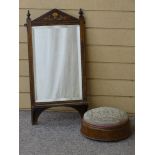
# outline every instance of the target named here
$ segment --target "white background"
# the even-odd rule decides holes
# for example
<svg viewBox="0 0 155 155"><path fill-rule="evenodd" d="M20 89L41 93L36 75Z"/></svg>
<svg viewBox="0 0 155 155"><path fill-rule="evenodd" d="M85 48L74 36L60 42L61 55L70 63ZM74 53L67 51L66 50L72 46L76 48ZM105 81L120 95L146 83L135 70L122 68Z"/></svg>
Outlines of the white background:
<svg viewBox="0 0 155 155"><path fill-rule="evenodd" d="M136 95L135 93L136 98L135 102L136 106L136 155L154 155L155 153L155 1L153 0L136 0L136 20L135 18L136 24Z"/></svg>

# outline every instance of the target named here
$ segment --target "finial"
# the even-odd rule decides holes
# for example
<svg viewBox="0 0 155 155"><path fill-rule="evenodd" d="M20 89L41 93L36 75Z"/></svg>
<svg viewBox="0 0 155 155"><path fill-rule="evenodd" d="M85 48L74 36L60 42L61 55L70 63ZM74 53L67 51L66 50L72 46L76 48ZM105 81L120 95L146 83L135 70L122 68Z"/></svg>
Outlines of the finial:
<svg viewBox="0 0 155 155"><path fill-rule="evenodd" d="M81 8L80 7L79 14L81 16L83 16L83 12Z"/></svg>
<svg viewBox="0 0 155 155"><path fill-rule="evenodd" d="M27 13L27 18L30 18L30 14L31 16L29 9Z"/></svg>

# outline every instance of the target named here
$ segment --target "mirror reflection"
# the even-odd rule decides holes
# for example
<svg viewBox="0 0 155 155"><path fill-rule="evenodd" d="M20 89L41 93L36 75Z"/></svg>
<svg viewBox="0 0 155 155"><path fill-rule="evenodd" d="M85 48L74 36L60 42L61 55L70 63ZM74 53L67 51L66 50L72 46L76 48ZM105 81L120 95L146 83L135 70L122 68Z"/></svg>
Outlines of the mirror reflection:
<svg viewBox="0 0 155 155"><path fill-rule="evenodd" d="M55 26L33 26L32 29L33 56L34 83L35 85L35 101L38 102L63 101L68 100L82 100L82 83L81 62L81 58L80 35L80 29L79 25L57 25Z"/></svg>

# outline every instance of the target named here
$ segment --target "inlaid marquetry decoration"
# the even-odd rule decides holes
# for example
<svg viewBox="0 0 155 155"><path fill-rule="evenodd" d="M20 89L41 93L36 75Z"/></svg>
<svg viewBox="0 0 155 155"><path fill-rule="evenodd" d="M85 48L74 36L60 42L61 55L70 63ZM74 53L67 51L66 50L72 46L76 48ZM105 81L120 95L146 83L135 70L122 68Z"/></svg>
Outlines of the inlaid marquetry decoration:
<svg viewBox="0 0 155 155"><path fill-rule="evenodd" d="M76 18L61 11L57 9L54 9L41 16L32 21L32 25L38 25L38 24L42 25L46 25L61 24L59 25L67 23L74 24L78 24L79 22L78 18ZM81 16L81 12L79 12L80 14ZM60 22L63 21L63 23Z"/></svg>

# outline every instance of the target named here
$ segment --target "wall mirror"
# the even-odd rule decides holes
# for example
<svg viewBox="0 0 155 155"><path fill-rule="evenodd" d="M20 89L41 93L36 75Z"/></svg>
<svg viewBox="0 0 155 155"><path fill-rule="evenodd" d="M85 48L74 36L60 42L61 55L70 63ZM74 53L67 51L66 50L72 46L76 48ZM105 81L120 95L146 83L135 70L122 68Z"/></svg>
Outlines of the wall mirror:
<svg viewBox="0 0 155 155"><path fill-rule="evenodd" d="M31 21L30 14L28 10L27 18L25 26L27 27L28 44L29 66L30 84L31 106L31 112L32 124L37 124L38 117L45 109L57 106L64 106L71 107L75 109L79 112L81 117L87 109L86 88L85 62L85 24L83 12L80 8L79 14L79 18L76 18L61 11L57 9L54 9Z"/></svg>

